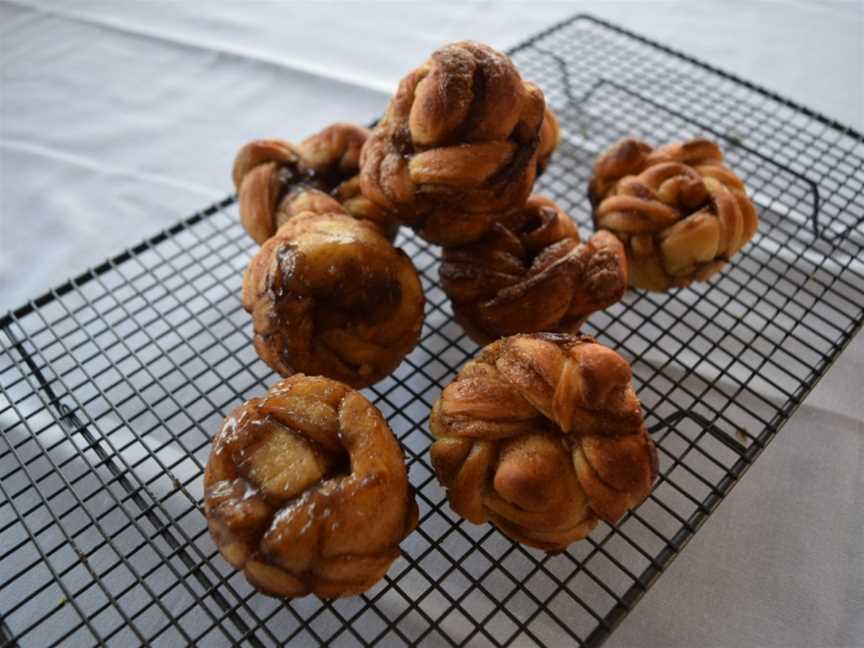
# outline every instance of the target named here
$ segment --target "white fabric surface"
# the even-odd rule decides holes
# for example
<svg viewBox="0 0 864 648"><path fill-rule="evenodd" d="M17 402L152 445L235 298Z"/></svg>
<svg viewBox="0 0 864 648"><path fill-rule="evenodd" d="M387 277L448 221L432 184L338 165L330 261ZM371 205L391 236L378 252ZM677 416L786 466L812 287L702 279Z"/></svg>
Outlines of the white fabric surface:
<svg viewBox="0 0 864 648"><path fill-rule="evenodd" d="M11 308L231 191L228 171L236 148L249 139L268 135L297 139L335 120L367 121L380 113L400 76L442 42L471 37L504 48L575 11L590 11L736 73L859 129L864 128L864 11L861 3L744 3L740 2L556 4L284 4L137 2L0 2L0 310ZM859 409L864 343L860 334L781 434L609 641L608 646L864 646L864 421Z"/></svg>

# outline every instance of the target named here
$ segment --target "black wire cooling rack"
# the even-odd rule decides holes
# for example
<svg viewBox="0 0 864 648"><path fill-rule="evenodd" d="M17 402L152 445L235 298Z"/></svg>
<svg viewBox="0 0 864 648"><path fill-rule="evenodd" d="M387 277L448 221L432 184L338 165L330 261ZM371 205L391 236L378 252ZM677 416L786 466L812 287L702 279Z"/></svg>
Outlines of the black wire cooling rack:
<svg viewBox="0 0 864 648"><path fill-rule="evenodd" d="M666 294L630 293L622 303L592 317L587 328L632 361L637 389L659 450L661 475L649 499L614 528L604 525L564 554L550 556L512 543L490 527L469 525L452 514L429 466L427 415L441 388L477 349L458 328L437 282L437 252L404 231L399 241L421 272L429 305L421 343L393 375L368 392L405 446L421 512L420 522L384 581L362 596L328 603L308 597L286 603L256 594L216 553L201 511L201 477L211 437L226 414L243 400L262 393L276 378L257 357L250 341L250 322L240 303L241 273L255 247L239 226L233 198L211 206L0 319L0 419L5 427L0 452L0 607L2 644L28 646L109 644L274 646L289 642L337 645L599 645L670 563L785 422L861 326L864 300L864 139L860 134L740 79L598 19L578 15L518 45L511 54L525 76L539 83L562 120L563 141L540 185L590 232L586 185L594 157L614 140L631 134L657 144L700 134L720 141L732 167L743 176L760 211L759 234L718 280Z"/></svg>

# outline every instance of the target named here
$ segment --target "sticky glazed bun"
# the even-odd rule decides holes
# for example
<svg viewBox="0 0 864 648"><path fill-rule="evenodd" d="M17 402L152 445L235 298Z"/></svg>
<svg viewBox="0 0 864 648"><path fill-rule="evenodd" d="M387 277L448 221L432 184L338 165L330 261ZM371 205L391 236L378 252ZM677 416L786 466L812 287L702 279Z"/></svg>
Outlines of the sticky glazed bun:
<svg viewBox="0 0 864 648"><path fill-rule="evenodd" d="M364 592L382 578L399 554L399 543L416 527L418 511L399 444L378 411L361 394L334 380L296 375L275 384L263 397L247 401L229 415L215 436L204 476L204 505L209 531L223 557L234 567L243 571L249 582L261 592L278 597L299 597L311 593L323 598L343 597Z"/></svg>
<svg viewBox="0 0 864 648"><path fill-rule="evenodd" d="M417 343L423 322L424 298L418 274L408 257L383 237L375 227L341 212L321 213L306 211L293 217L265 242L249 264L243 280L243 305L253 318L255 348L262 359L279 374L286 376L299 372L330 377L358 388L372 385L392 372Z"/></svg>

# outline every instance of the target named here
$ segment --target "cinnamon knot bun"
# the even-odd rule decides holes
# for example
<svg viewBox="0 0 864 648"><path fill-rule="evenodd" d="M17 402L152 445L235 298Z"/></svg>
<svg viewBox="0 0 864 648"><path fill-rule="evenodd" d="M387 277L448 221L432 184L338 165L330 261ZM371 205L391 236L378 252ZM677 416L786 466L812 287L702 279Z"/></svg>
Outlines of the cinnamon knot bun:
<svg viewBox="0 0 864 648"><path fill-rule="evenodd" d="M485 45L468 41L448 45L436 50L426 62L403 78L384 116L367 141L360 158L363 193L375 203L396 214L400 221L414 228L428 242L443 245L460 245L480 238L496 215L526 202L536 174L538 146L546 101L538 87L523 80L509 57Z"/></svg>
<svg viewBox="0 0 864 648"><path fill-rule="evenodd" d="M617 302L627 288L627 265L622 244L609 232L599 232L581 244L576 224L548 198L532 195L525 206L504 214L480 241L458 248L444 248L439 272L442 288L451 300L455 318L475 342L485 344L497 338L517 333L550 332L577 332L589 314Z"/></svg>
<svg viewBox="0 0 864 648"><path fill-rule="evenodd" d="M454 510L473 523L491 522L512 539L551 552L564 550L569 544L588 535L600 519L613 523L646 498L657 475L657 452L645 429L638 399L632 387L630 365L616 353L587 337L543 333L505 338L485 347L475 359L467 363L433 406L430 422L434 442L431 448L432 464Z"/></svg>
<svg viewBox="0 0 864 648"><path fill-rule="evenodd" d="M374 224L384 236L393 240L399 224L383 209L364 197L360 193L359 166L360 151L369 134L369 130L352 124L336 123L309 137L297 146L283 140L256 140L242 147L235 158L232 175L238 195L241 224L259 245L275 234L277 229L298 212L290 207L298 192L312 189L331 195L354 217Z"/></svg>
<svg viewBox="0 0 864 648"><path fill-rule="evenodd" d="M616 143L597 160L588 194L594 207L594 220L597 227L613 232L624 244L630 268L630 286L654 291L663 291L673 287L684 287L695 281L704 281L720 271L753 236L758 228L757 214L742 181L723 163L723 154L715 143L702 139L672 144L656 149L638 140L628 139Z"/></svg>

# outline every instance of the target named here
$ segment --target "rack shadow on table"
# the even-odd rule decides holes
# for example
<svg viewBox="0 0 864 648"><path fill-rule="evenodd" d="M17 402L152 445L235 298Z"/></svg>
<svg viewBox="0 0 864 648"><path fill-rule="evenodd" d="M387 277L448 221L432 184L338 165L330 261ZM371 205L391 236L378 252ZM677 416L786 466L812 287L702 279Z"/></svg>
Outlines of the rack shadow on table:
<svg viewBox="0 0 864 648"><path fill-rule="evenodd" d="M860 134L740 79L600 20L578 15L531 38L510 52L526 78L538 82L562 120L563 142L537 189L558 201L587 233L591 228L585 189L595 155L621 136L638 136L656 144L699 134L720 140L732 167L743 176L760 210L760 232L722 275L710 283L667 294L629 293L621 303L590 318L589 331L627 357L660 455L660 477L649 499L614 528L602 524L588 539L553 557L512 543L490 527L466 524L450 511L428 463L427 413L441 389L476 349L457 326L437 281L437 251L405 231L398 240L420 270L428 302L421 343L392 376L368 392L405 446L421 510L420 524L386 579L362 597L325 603L311 598L286 603L258 595L216 554L200 510L202 469L212 434L230 409L269 386L275 378L254 353L240 299L241 273L255 247L239 226L233 198L215 204L0 319L0 417L4 430L1 451L0 643L39 646L122 642L278 645L290 640L340 644L516 645L600 644L661 574L777 432L862 325L864 296L864 139Z"/></svg>

